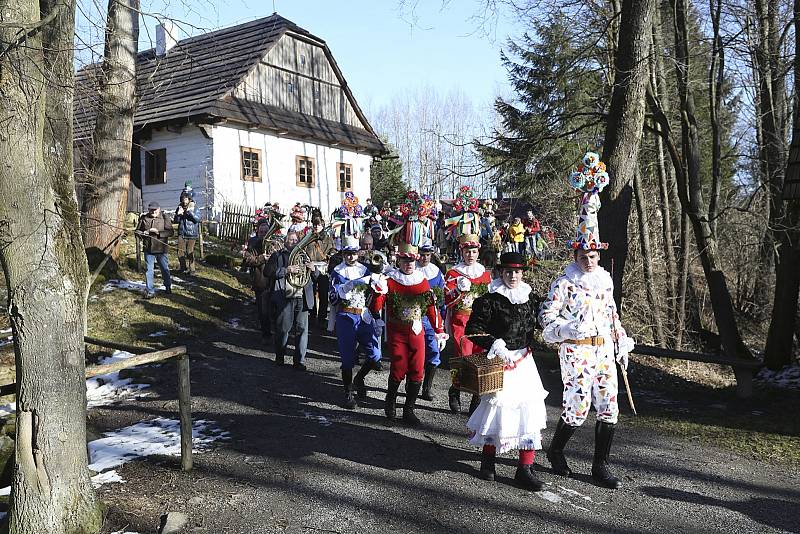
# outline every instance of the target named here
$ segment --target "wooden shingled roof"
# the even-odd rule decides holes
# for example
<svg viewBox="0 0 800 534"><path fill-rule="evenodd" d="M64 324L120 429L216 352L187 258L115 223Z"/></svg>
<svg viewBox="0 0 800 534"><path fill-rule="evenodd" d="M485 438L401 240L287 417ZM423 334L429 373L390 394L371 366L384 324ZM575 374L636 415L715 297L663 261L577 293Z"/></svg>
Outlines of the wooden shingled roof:
<svg viewBox="0 0 800 534"><path fill-rule="evenodd" d="M135 129L139 131L171 123L206 122L229 120L245 123L249 126L279 131L282 135L353 147L378 155L387 152L361 111L324 41L277 14L268 17L179 41L165 56L156 56L154 49L143 51L137 56L137 91L139 99L135 115ZM235 87L287 31L312 41L323 48L340 80L341 85L363 125L363 129L275 107L237 99L232 96ZM96 112L99 63L82 68L77 74L74 116L75 138L78 143L91 138Z"/></svg>

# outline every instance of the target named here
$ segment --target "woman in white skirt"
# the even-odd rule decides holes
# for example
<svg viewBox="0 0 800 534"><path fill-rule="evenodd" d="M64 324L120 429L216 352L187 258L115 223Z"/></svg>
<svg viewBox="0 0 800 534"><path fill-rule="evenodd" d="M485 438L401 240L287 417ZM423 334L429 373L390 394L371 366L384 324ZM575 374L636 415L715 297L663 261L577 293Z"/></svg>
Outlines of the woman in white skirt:
<svg viewBox="0 0 800 534"><path fill-rule="evenodd" d="M536 476L533 470L535 450L541 449L541 433L546 425L546 411L544 400L548 393L543 387L530 348L537 317L538 298L531 294L531 287L522 280L522 274L528 267L522 254L515 252L502 253L497 269L501 272L501 278L492 281L486 294L476 299L465 332L472 342L488 350L488 358L500 358L504 361L503 390L481 396L480 404L467 422L470 433L470 443L482 448L480 475L485 480L495 480L495 454L519 449L519 462L514 479L520 487L539 492L544 485Z"/></svg>

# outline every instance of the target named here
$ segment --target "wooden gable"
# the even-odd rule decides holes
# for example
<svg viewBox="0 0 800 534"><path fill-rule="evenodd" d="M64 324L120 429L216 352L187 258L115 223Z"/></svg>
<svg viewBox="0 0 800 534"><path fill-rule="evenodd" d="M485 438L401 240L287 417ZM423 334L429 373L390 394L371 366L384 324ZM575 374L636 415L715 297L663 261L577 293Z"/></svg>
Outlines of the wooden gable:
<svg viewBox="0 0 800 534"><path fill-rule="evenodd" d="M357 106L338 68L324 43L315 42L308 37L286 32L261 59L234 90L233 96L250 102L267 105L371 131Z"/></svg>

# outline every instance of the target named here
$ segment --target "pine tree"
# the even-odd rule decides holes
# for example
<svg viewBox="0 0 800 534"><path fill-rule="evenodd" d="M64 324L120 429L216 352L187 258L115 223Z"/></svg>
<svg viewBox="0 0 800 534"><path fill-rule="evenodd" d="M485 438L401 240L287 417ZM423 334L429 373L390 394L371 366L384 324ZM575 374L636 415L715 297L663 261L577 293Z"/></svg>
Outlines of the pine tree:
<svg viewBox="0 0 800 534"><path fill-rule="evenodd" d="M552 186L554 181L563 182L567 172L583 155L587 149L594 149L604 128L602 118L608 97L608 87L599 58L603 48L589 46L579 31L576 35L574 21L562 13L554 13L542 22L534 22L533 35L525 34L519 42L509 41L508 52L502 54L502 60L508 71L510 82L516 96L513 101L497 98L495 106L503 128L495 132L492 142L475 145L485 163L495 170L495 179L504 190L515 196L531 196L538 186Z"/></svg>
<svg viewBox="0 0 800 534"><path fill-rule="evenodd" d="M375 206L381 206L383 202L388 200L392 205L398 204L409 188L408 184L403 180L403 172L402 163L395 150L385 138L383 141L390 150L390 157L373 161L370 172L371 180L371 197L372 201Z"/></svg>

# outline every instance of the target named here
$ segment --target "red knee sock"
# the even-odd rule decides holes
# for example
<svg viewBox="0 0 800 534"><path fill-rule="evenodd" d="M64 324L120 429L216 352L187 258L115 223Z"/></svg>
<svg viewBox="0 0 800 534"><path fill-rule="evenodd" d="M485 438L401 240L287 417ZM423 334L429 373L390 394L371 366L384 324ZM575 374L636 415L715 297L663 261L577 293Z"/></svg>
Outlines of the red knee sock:
<svg viewBox="0 0 800 534"><path fill-rule="evenodd" d="M535 450L525 450L519 449L519 465L526 466L532 465L534 463L535 455Z"/></svg>
<svg viewBox="0 0 800 534"><path fill-rule="evenodd" d="M496 447L493 445L486 444L483 446L483 450L482 452L483 456L490 457L494 457L496 454Z"/></svg>

